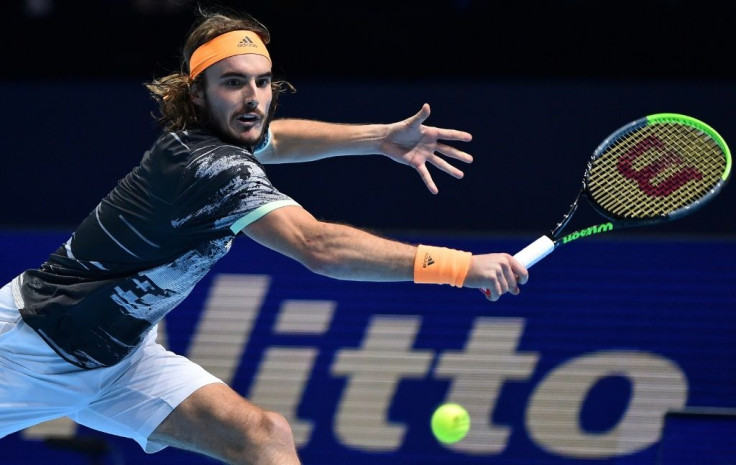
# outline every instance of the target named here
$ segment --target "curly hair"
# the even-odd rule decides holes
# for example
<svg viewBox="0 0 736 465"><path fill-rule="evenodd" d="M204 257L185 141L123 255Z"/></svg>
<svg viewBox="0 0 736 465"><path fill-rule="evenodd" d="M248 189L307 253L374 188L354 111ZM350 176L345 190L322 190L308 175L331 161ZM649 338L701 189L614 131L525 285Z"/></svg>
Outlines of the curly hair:
<svg viewBox="0 0 736 465"><path fill-rule="evenodd" d="M270 42L270 34L267 28L253 17L247 14L234 15L219 11L198 8L199 17L191 27L183 48L180 71L153 80L144 84L158 105L158 114L152 114L155 120L167 131L183 130L203 127L205 116L199 108L192 103L190 96L190 90L193 85L204 86L204 72L191 81L189 74L190 67L189 62L194 51L200 46L218 36L234 30L249 30L257 33L266 45ZM294 93L295 89L289 82L282 80L272 80L273 96L267 120L271 119L276 108L279 94L288 90Z"/></svg>

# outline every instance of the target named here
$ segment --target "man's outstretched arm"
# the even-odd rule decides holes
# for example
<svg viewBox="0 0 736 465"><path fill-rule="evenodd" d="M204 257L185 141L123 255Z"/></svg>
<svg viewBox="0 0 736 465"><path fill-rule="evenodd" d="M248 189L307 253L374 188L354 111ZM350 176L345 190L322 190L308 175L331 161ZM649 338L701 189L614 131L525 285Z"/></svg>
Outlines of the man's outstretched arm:
<svg viewBox="0 0 736 465"><path fill-rule="evenodd" d="M270 144L256 154L258 158L264 164L289 163L310 161L337 156L360 155L384 155L397 162L411 166L418 171L422 180L432 193L436 194L438 190L427 167L428 163L458 179L463 178L464 172L449 163L446 159L452 159L471 164L473 157L469 154L441 141L462 142L469 142L472 138L471 134L463 131L433 127L423 124L430 114L429 104L424 104L416 114L399 122L384 124L345 124L299 119L278 119L271 122L272 139Z"/></svg>
<svg viewBox="0 0 736 465"><path fill-rule="evenodd" d="M509 254L499 253L475 255L465 252L423 245L419 246L381 237L351 226L319 221L300 206L285 206L269 213L247 226L243 232L254 240L267 247L294 259L316 273L337 279L364 281L409 281L442 284L451 284L458 287L487 288L491 291L487 298L496 301L504 293L518 294L520 285L528 280L528 271ZM435 269L441 270L439 274L426 274L421 265L423 255L427 251L433 254Z"/></svg>

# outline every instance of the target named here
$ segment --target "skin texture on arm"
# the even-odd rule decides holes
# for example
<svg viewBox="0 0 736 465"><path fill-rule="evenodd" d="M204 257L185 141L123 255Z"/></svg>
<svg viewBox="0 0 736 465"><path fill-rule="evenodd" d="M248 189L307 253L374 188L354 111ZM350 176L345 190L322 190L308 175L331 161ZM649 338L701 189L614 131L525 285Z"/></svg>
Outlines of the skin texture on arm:
<svg viewBox="0 0 736 465"><path fill-rule="evenodd" d="M299 206L287 206L275 210L245 228L244 233L257 242L297 261L315 273L337 279L368 281L411 281L413 277L413 261L416 254L416 246L382 238L359 229L344 225L318 221L309 213Z"/></svg>
<svg viewBox="0 0 736 465"><path fill-rule="evenodd" d="M381 237L350 226L319 221L300 206L286 206L274 210L245 228L243 232L257 242L299 262L315 273L338 279L368 281L414 281L414 260L416 256L417 246ZM524 284L528 278L528 271L507 253L472 255L464 287L487 288L491 291L487 298L493 301L498 300L504 293L519 294L519 284Z"/></svg>
<svg viewBox="0 0 736 465"><path fill-rule="evenodd" d="M271 122L270 126L273 138L271 145L257 156L264 164L289 163L311 161L336 156L359 155L384 155L399 163L415 168L431 193L436 194L438 190L427 167L428 163L456 178L461 179L464 174L461 170L448 163L445 158L450 158L466 163L472 163L472 156L458 149L440 142L442 140L468 142L472 139L471 134L463 131L427 126L423 124L430 114L429 104L424 104L418 113L404 120L388 124L346 124L297 119L278 119Z"/></svg>

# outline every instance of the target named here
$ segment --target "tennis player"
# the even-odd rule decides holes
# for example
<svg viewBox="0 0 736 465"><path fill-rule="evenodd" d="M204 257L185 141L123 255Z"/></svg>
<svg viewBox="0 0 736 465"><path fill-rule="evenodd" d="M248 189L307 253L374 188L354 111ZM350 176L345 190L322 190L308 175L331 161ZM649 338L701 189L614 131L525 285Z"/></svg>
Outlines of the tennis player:
<svg viewBox="0 0 736 465"><path fill-rule="evenodd" d="M135 168L123 178L40 268L26 270L0 290L0 437L64 415L86 427L135 440L150 454L171 445L234 464L299 464L290 427L281 415L257 407L194 362L165 350L155 342L157 322L176 307L241 234L296 260L315 273L339 279L370 281L408 281L490 289L490 301L506 293L516 294L528 271L508 254L481 254L386 239L349 226L318 221L293 199L277 190L266 176L262 164L306 161L341 155L380 154L415 168L431 192L438 192L426 166L427 162L458 178L464 174L439 155L470 163L471 156L438 141L470 141L471 134L423 125L431 110L426 104L411 118L391 124L346 125L304 120L272 120L278 94L291 85L273 79L268 30L250 16L237 17L203 11L185 42L182 71L150 82L147 86L159 104L162 133Z"/></svg>

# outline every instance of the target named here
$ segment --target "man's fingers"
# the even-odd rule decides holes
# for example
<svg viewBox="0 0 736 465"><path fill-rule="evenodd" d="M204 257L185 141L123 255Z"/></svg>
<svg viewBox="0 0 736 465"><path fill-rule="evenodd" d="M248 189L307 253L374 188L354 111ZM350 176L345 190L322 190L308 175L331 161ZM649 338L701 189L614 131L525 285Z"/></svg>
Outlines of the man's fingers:
<svg viewBox="0 0 736 465"><path fill-rule="evenodd" d="M422 124L429 116L431 112L429 106L426 102L416 114L408 119L408 124L411 126L418 126Z"/></svg>
<svg viewBox="0 0 736 465"><path fill-rule="evenodd" d="M524 267L519 262L515 260L515 266L513 266L513 271L517 282L522 285L527 283L529 277L528 270Z"/></svg>
<svg viewBox="0 0 736 465"><path fill-rule="evenodd" d="M438 194L438 189L433 180L431 175L425 165L421 164L422 165L416 166L416 169L420 175L422 180L428 189L432 194Z"/></svg>
<svg viewBox="0 0 736 465"><path fill-rule="evenodd" d="M435 151L441 154L446 157L451 158L467 163L473 163L473 156L463 151L451 146L443 144L438 143L436 146Z"/></svg>
<svg viewBox="0 0 736 465"><path fill-rule="evenodd" d="M464 172L448 163L448 162L441 158L436 156L434 156L428 161L433 165L443 171L456 178L460 179L464 176Z"/></svg>
<svg viewBox="0 0 736 465"><path fill-rule="evenodd" d="M437 128L437 139L452 141L469 142L472 140L472 135L465 131L456 130L452 129Z"/></svg>

